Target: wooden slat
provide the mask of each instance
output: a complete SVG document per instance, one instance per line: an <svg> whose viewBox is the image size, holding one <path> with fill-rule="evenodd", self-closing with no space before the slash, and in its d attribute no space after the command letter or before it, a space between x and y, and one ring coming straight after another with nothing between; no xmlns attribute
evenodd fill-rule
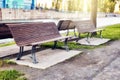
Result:
<svg viewBox="0 0 120 80"><path fill-rule="evenodd" d="M39 23L29 24L31 23L27 24L13 24L15 25L11 24L13 25L10 24L8 25L16 42L18 46L23 46L28 45L34 43L32 44L37 43L42 43L50 41L52 41L56 40L60 38L61 40L61 35L60 35L58 30L55 24L56 23L50 22L46 23Z"/></svg>
<svg viewBox="0 0 120 80"><path fill-rule="evenodd" d="M104 29L98 29L96 28L91 20L85 20L81 21L76 21L74 22L78 32L81 33L91 32L95 32L103 30Z"/></svg>

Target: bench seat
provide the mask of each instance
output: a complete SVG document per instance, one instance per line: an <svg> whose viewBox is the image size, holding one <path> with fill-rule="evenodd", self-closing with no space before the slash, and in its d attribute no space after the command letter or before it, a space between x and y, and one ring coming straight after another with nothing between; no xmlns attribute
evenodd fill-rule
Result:
<svg viewBox="0 0 120 80"><path fill-rule="evenodd" d="M62 37L58 37L56 38L50 39L43 41L32 43L29 45L34 45L41 44L49 42L56 41L67 38L70 38L70 36L60 36Z"/></svg>

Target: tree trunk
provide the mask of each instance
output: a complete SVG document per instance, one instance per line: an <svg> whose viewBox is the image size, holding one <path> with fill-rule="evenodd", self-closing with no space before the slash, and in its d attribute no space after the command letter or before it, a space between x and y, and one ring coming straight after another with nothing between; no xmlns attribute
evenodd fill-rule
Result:
<svg viewBox="0 0 120 80"><path fill-rule="evenodd" d="M58 0L57 0L55 6L55 8L58 12L58 7L59 3L58 5Z"/></svg>
<svg viewBox="0 0 120 80"><path fill-rule="evenodd" d="M91 19L93 22L96 28L97 22L96 20L97 16L97 0L91 0Z"/></svg>

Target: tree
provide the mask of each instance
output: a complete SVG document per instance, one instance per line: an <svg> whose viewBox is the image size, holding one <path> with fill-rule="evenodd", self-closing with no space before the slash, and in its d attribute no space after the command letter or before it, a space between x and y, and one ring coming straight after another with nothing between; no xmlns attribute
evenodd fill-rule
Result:
<svg viewBox="0 0 120 80"><path fill-rule="evenodd" d="M97 23L96 25L97 12L97 2L98 4L97 0L92 0L91 3L92 4L91 7L91 19L93 22L96 28ZM93 6L93 4L94 4L94 5Z"/></svg>
<svg viewBox="0 0 120 80"><path fill-rule="evenodd" d="M59 11L61 3L62 3L62 0L53 0L52 2L52 6L55 10Z"/></svg>
<svg viewBox="0 0 120 80"><path fill-rule="evenodd" d="M108 13L111 12L111 13L114 12L115 0L98 0L98 5L99 11Z"/></svg>
<svg viewBox="0 0 120 80"><path fill-rule="evenodd" d="M69 0L68 3L68 11L81 11L82 9L81 1L83 0Z"/></svg>

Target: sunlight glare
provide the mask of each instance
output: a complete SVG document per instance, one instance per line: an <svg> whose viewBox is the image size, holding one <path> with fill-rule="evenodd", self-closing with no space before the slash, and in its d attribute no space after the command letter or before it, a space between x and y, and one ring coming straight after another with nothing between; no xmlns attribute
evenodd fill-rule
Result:
<svg viewBox="0 0 120 80"><path fill-rule="evenodd" d="M37 6L39 3L41 7L45 7L46 5L47 8L51 8L52 6L52 0L37 0Z"/></svg>
<svg viewBox="0 0 120 80"><path fill-rule="evenodd" d="M87 12L87 10L88 0L84 0L83 11L86 12Z"/></svg>

